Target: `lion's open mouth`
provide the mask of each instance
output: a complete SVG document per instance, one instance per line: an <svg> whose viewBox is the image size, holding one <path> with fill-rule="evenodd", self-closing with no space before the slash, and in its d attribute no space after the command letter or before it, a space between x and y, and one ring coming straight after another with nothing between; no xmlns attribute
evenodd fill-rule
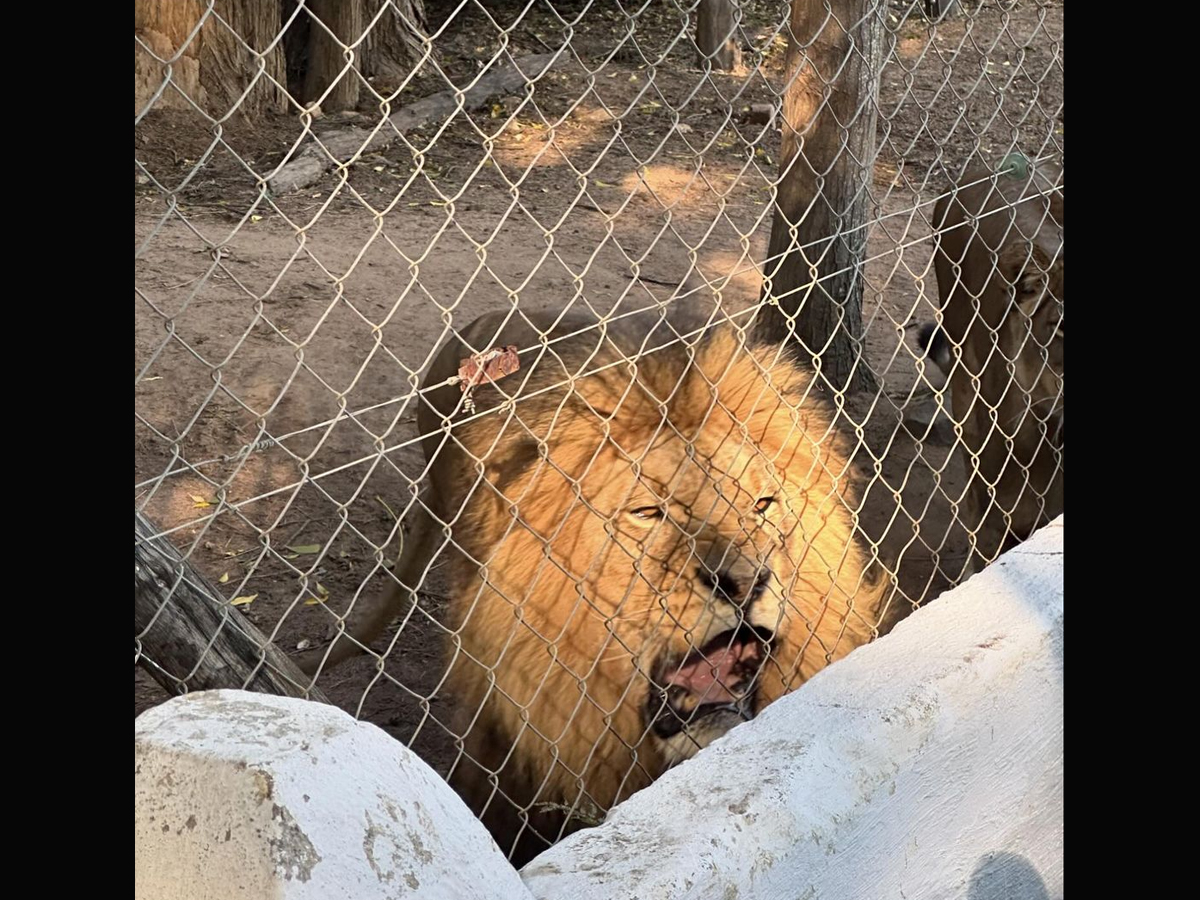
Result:
<svg viewBox="0 0 1200 900"><path fill-rule="evenodd" d="M774 638L770 630L743 625L736 629L724 632L681 659L664 658L656 667L655 686L648 700L648 716L655 734L662 738L672 737L701 718L720 712L731 712L746 720L754 717L757 676Z"/></svg>

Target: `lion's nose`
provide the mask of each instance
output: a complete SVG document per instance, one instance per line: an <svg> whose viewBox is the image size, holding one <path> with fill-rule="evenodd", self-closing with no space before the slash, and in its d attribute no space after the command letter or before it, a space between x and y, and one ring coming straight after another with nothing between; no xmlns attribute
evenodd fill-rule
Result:
<svg viewBox="0 0 1200 900"><path fill-rule="evenodd" d="M700 582L713 590L717 597L737 607L749 606L758 600L765 591L772 574L769 569L763 568L754 571L736 572L729 568L715 572L702 565L697 568L697 577Z"/></svg>

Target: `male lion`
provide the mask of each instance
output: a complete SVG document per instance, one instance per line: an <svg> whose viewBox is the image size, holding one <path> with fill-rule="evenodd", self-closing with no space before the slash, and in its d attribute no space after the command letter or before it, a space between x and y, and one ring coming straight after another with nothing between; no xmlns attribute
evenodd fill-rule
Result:
<svg viewBox="0 0 1200 900"><path fill-rule="evenodd" d="M969 168L954 193L939 200L934 209L935 265L942 311L941 327L927 326L920 338L930 357L948 376L952 410L959 425L967 483L962 521L975 538L966 573L974 572L1063 512L1063 167L1049 164L1021 175L992 173L980 167Z"/></svg>
<svg viewBox="0 0 1200 900"><path fill-rule="evenodd" d="M463 750L450 779L518 865L598 810L606 810L874 635L887 585L857 536L856 499L846 448L808 374L775 347L748 346L729 325L681 339L663 318L642 327L584 317L492 313L477 320L444 345L431 367L418 419L429 467L428 522L417 524L397 566L398 581L415 588L439 552L447 552L451 598L449 668L442 692L457 702ZM510 344L520 349L520 371L471 389L475 412L463 411L461 385L445 384L472 353ZM343 659L381 630L412 594L399 586L388 602L375 609L329 652L329 662Z"/></svg>

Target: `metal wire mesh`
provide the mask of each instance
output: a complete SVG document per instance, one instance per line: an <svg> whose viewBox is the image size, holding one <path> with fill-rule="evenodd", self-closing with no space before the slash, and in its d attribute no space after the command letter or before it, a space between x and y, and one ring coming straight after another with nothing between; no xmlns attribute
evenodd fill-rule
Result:
<svg viewBox="0 0 1200 900"><path fill-rule="evenodd" d="M811 65L827 103L839 76L808 59L788 70L789 4L737 2L317 2L250 0L164 4L138 0L135 30L135 506L208 584L180 569L136 631L136 710L198 685L199 661L182 667L147 639L192 587L214 599L221 624L199 637L201 661L232 631L305 660L327 699L386 728L459 786L514 858L525 858L617 801L996 555L1062 508L1062 0L944 4L872 1L824 3L809 29L872 35L849 52L872 67L854 117L870 111L877 123L865 177L865 253L841 272L818 271L819 250L793 236L785 253L767 253L778 193L805 153L779 165L790 89ZM849 271L863 286L859 359L875 387L857 392L832 382L816 357L826 350L785 345L753 349L760 312ZM801 288L763 292L784 257L804 251L814 274ZM357 647L354 622L391 593L384 631ZM332 646L366 650L335 668ZM717 37L697 39L701 12Z"/></svg>

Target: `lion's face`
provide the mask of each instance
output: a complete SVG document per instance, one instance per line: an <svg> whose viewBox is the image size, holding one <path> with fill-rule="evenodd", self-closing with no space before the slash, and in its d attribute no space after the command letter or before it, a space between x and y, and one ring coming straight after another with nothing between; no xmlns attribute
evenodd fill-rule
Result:
<svg viewBox="0 0 1200 900"><path fill-rule="evenodd" d="M945 332L953 351L936 362L950 370L955 413L963 428L963 443L969 453L983 456L976 464L984 475L979 490L1005 480L1013 483L1012 492L997 486L1001 493L1021 494L1024 472L1039 454L1049 458L1062 449L1064 212L1061 166L1048 165L1038 169L1029 183L1007 177L988 184L991 173L977 167L967 171L953 197L939 199L935 216L939 232L934 258ZM1010 509L1015 497L1006 497L1000 505ZM1010 456L1019 460L1019 465L1008 465Z"/></svg>
<svg viewBox="0 0 1200 900"><path fill-rule="evenodd" d="M616 550L602 554L598 583L610 587L633 580L622 596L605 597L618 621L617 631L635 652L629 662L640 670L645 724L673 758L684 758L756 711L757 678L784 617L784 598L797 570L787 551L787 539L797 523L780 477L758 451L710 441L693 442L690 455L684 441L675 436L659 443L645 455L639 475L612 479L609 491Z"/></svg>
<svg viewBox="0 0 1200 900"><path fill-rule="evenodd" d="M567 483L537 489L538 502L524 507L538 533L548 535L552 553L571 574L560 582L560 603L524 612L537 631L556 640L558 658L580 674L598 669L604 677L591 677L589 692L605 714L636 707L637 723L625 719L626 740L650 739L667 766L689 757L741 721L752 718L762 704L761 683L765 669L795 667L796 661L771 658L783 635L807 625L788 599L794 592L818 594L829 590L829 572L839 567L839 559L821 559L813 539L842 501L823 483L813 438L796 425L794 410L773 395L774 412L758 416L751 433L723 408L714 408L699 428L682 435L671 422L642 432L627 428L609 437L577 478L578 494ZM623 410L622 421L654 421L653 410ZM619 695L601 697L593 685L619 685ZM549 465L542 475L553 480L557 470Z"/></svg>
<svg viewBox="0 0 1200 900"><path fill-rule="evenodd" d="M1029 250L1017 248L1029 261L1018 268L1014 280L1015 302L1020 315L1010 316L1006 322L1010 334L1002 347L1014 362L1013 385L1020 390L1010 392L1021 402L1015 415L1029 418L1023 423L1010 423L1041 432L1052 447L1062 450L1063 446L1063 379L1064 367L1063 286L1064 260L1061 238L1052 244L1044 237Z"/></svg>
<svg viewBox="0 0 1200 900"><path fill-rule="evenodd" d="M936 203L935 222L938 231L934 255L944 334L950 349L934 362L949 362L949 385L967 483L960 515L964 526L974 535L968 571L976 571L1063 510L1063 375L1064 371L1063 280L1064 206L1061 165L1036 168L1031 180L1003 177L992 181L992 173L979 167L966 170L959 188Z"/></svg>

